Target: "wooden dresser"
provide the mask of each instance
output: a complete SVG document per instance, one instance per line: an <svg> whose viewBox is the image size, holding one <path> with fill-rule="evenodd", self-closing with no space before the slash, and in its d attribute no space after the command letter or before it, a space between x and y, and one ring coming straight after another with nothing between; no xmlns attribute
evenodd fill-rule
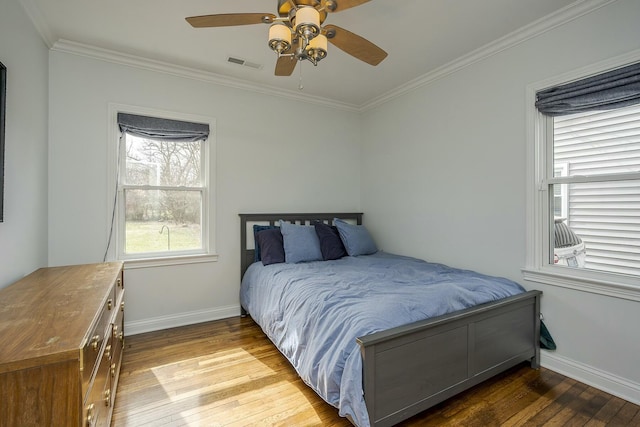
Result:
<svg viewBox="0 0 640 427"><path fill-rule="evenodd" d="M123 264L119 262L45 268L38 270L0 291L0 426L109 426L121 364L124 339L123 323L124 299Z"/></svg>

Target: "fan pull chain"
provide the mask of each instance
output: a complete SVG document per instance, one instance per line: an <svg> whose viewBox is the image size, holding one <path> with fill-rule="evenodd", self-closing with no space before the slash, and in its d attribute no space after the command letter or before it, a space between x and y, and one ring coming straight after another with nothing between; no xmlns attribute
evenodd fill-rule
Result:
<svg viewBox="0 0 640 427"><path fill-rule="evenodd" d="M302 81L302 62L304 61L298 61L300 62L299 71L299 83L298 88L301 92L304 88Z"/></svg>

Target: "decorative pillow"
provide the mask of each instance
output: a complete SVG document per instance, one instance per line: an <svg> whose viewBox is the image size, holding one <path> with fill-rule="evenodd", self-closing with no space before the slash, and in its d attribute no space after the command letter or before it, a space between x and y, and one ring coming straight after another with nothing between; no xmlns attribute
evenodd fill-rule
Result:
<svg viewBox="0 0 640 427"><path fill-rule="evenodd" d="M256 233L257 245L260 249L261 259L264 266L277 263L285 263L285 255L283 243L283 237L279 228L273 228L269 229L266 229Z"/></svg>
<svg viewBox="0 0 640 427"><path fill-rule="evenodd" d="M376 245L368 231L363 225L354 225L338 218L334 218L334 223L338 230L341 239L349 256L367 255L377 252L378 250Z"/></svg>
<svg viewBox="0 0 640 427"><path fill-rule="evenodd" d="M316 221L318 222L314 222L315 231L319 239L320 247L323 259L326 260L332 260L339 259L347 255L347 253L338 231L337 227L328 225L322 222Z"/></svg>
<svg viewBox="0 0 640 427"><path fill-rule="evenodd" d="M254 242L254 262L260 261L261 260L261 256L260 249L257 238L257 234L261 231L269 229L280 228L274 225L259 225L255 224L254 226L253 224Z"/></svg>
<svg viewBox="0 0 640 427"><path fill-rule="evenodd" d="M322 260L322 256L319 239L315 231L315 227L311 226L293 224L280 220L280 227L283 239L286 263L295 263L307 261L313 261Z"/></svg>

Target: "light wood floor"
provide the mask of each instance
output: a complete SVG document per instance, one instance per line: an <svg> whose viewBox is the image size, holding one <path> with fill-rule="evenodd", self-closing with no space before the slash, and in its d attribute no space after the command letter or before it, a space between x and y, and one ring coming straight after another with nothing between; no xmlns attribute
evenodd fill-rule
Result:
<svg viewBox="0 0 640 427"><path fill-rule="evenodd" d="M112 426L126 426L351 426L349 422L337 415L337 410L324 402L299 379L296 373L250 318L234 318L127 337ZM406 421L402 426L533 426L547 425L568 426L640 426L640 407L545 369L534 370L523 364L507 372Z"/></svg>

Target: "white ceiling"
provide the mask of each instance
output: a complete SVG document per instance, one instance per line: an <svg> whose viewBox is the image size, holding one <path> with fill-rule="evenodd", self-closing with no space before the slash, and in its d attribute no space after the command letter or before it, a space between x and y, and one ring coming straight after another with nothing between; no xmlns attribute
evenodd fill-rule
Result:
<svg viewBox="0 0 640 427"><path fill-rule="evenodd" d="M355 107L361 106L400 87L533 23L542 25L560 11L566 14L568 5L575 9L586 0L377 0L328 16L326 23L335 24L368 39L388 52L388 57L375 68L350 56L329 44L329 55L316 67L306 61L289 77L274 77L276 56L267 46L268 25L263 24L235 27L195 29L185 21L184 17L211 14L253 12L276 14L277 0L52 0L20 0L50 47L60 40L70 41L203 71L285 91L298 91L300 67L302 71L303 93L324 98ZM258 70L228 63L228 55L263 65Z"/></svg>

